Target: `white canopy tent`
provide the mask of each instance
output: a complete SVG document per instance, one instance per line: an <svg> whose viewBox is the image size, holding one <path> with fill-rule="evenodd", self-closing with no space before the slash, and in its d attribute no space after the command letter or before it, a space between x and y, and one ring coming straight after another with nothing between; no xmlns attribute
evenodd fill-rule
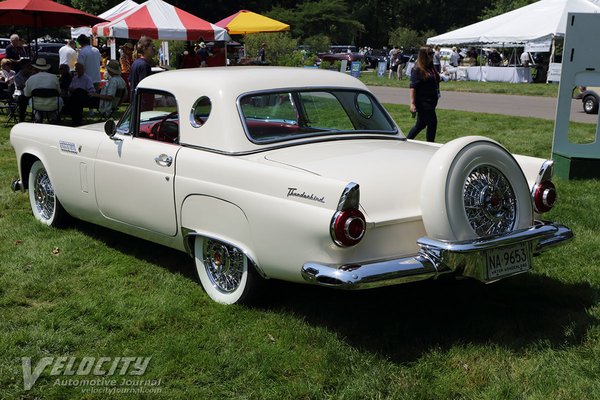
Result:
<svg viewBox="0 0 600 400"><path fill-rule="evenodd" d="M110 21L119 17L126 12L138 6L138 3L132 0L125 0L110 9L99 15L100 18ZM84 34L87 36L92 36L92 27L79 27L77 28L71 28L71 36L73 39L77 38L80 34Z"/></svg>
<svg viewBox="0 0 600 400"><path fill-rule="evenodd" d="M549 44L555 37L564 37L567 23L568 12L600 13L600 7L589 0L542 0L495 17L437 36L428 39L426 44L435 45L500 45L504 47L522 46L529 42L545 42Z"/></svg>

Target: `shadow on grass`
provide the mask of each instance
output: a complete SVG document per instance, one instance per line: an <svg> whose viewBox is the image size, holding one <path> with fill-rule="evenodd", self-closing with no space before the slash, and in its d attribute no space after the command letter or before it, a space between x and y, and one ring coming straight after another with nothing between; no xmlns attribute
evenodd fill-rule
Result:
<svg viewBox="0 0 600 400"><path fill-rule="evenodd" d="M554 347L580 344L590 327L599 322L585 311L597 302L598 291L586 284L565 284L552 279L532 274L525 274L490 285L468 280L442 279L364 291L350 292L282 283L273 286L275 290L269 300L271 305L262 305L267 309L300 315L309 323L327 328L338 333L350 345L380 354L396 362L411 362L432 349L446 350L456 345L471 344L496 344L518 351L537 343Z"/></svg>
<svg viewBox="0 0 600 400"><path fill-rule="evenodd" d="M447 350L456 345L471 344L495 344L519 351L537 343L552 347L577 345L584 339L588 329L600 322L586 310L597 303L600 292L586 284L568 284L534 274L524 274L487 286L476 281L447 278L363 291L345 291L269 280L267 287L268 293L254 309L260 311L288 313L299 316L310 325L326 327L352 346L381 355L395 362L403 363L415 361L422 355L433 349ZM197 282L192 259L185 253L91 224L75 221L75 228L121 252L160 266Z"/></svg>

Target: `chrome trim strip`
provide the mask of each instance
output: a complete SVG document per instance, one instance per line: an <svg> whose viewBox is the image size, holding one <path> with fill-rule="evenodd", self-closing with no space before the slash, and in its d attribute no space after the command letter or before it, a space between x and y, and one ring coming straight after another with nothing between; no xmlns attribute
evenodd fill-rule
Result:
<svg viewBox="0 0 600 400"><path fill-rule="evenodd" d="M468 241L448 242L425 237L418 239L417 243L421 248L417 256L411 257L338 266L308 262L301 268L301 275L307 282L323 286L345 289L364 289L434 278L445 273L452 273L473 278L488 283L498 280L488 278L485 258L481 252L518 243L529 243L529 251L536 255L552 247L569 240L573 237L572 231L566 226L546 221L536 221L532 227L504 234ZM499 279L522 273L517 272Z"/></svg>
<svg viewBox="0 0 600 400"><path fill-rule="evenodd" d="M532 189L532 196L534 193L535 187L543 181L551 179L553 174L553 167L554 161L552 160L546 160L542 165L536 179L534 187Z"/></svg>

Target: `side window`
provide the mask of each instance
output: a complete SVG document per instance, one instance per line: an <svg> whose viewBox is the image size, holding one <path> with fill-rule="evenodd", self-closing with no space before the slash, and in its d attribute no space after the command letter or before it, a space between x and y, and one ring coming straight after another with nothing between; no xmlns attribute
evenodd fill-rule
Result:
<svg viewBox="0 0 600 400"><path fill-rule="evenodd" d="M139 137L170 143L178 143L179 139L179 116L177 104L175 97L169 93L144 90L140 90L138 97L137 96L139 114L137 131Z"/></svg>
<svg viewBox="0 0 600 400"><path fill-rule="evenodd" d="M133 113L132 112L133 108L130 104L124 114L119 121L117 126L116 131L121 134L127 135L131 135L131 122Z"/></svg>
<svg viewBox="0 0 600 400"><path fill-rule="evenodd" d="M196 101L192 109L192 113L190 117L190 122L193 127L198 128L205 124L210 114L212 107L211 100L207 97L203 96Z"/></svg>

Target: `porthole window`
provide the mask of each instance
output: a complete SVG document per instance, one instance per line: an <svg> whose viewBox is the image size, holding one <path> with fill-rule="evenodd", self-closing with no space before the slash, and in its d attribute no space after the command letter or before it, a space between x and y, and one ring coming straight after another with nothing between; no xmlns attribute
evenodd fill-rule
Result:
<svg viewBox="0 0 600 400"><path fill-rule="evenodd" d="M370 97L363 93L358 93L355 99L356 106L361 116L368 119L373 116L373 104Z"/></svg>
<svg viewBox="0 0 600 400"><path fill-rule="evenodd" d="M196 128L203 126L206 122L210 114L212 106L210 99L207 97L203 96L196 101L191 111L190 120L192 126Z"/></svg>

